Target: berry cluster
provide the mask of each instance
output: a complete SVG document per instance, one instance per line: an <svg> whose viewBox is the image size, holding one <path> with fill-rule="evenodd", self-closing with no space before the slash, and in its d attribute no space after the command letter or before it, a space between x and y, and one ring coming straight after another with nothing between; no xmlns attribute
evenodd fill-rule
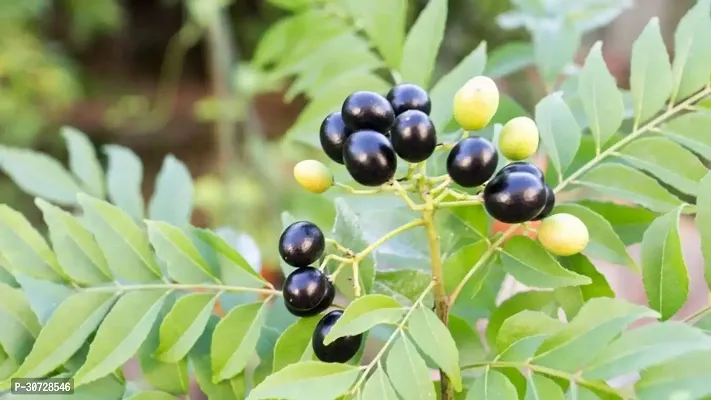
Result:
<svg viewBox="0 0 711 400"><path fill-rule="evenodd" d="M289 312L298 317L309 317L318 315L327 310L332 304L335 297L335 288L329 277L320 270L311 266L322 256L325 248L325 238L322 231L313 223L305 221L300 221L292 224L284 230L279 240L279 252L282 259L289 265L296 268L287 278L283 287L283 296L285 306ZM328 345L324 345L324 339L333 326L342 315L342 310L333 310L324 315L318 323L312 336L312 348L317 358L325 362L346 362L354 356L360 347L362 340L362 335L341 337Z"/></svg>

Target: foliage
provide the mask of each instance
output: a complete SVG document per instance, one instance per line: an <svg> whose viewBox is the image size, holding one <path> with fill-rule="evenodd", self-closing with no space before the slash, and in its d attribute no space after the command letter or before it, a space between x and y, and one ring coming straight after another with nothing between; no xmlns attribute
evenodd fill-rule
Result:
<svg viewBox="0 0 711 400"><path fill-rule="evenodd" d="M343 184L337 197L332 250L321 261L340 276L336 286L350 301L330 337L368 331L385 342L378 353L360 367L360 356L343 365L315 361L309 346L314 319L295 320L285 313L278 290L263 280L236 249L215 232L190 227L193 184L185 166L171 155L165 158L154 193L146 202L139 193L143 167L131 150L113 145L104 147L109 167L104 171L84 134L67 127L64 132L71 158L67 168L44 154L5 146L0 149L0 168L37 201L48 229L48 240L18 212L0 205L0 388L7 390L12 377L73 376L78 398L172 398L187 392L186 371L193 371L201 388L212 399L435 398L438 392L467 399L628 399L707 398L711 356L707 307L683 322L670 321L688 298L689 278L680 243L679 219L695 213L706 259L710 250L711 176L703 163L709 160L708 110L696 104L711 98L711 54L700 49L711 37L710 0L701 0L684 18L676 32L677 52L670 62L655 18L642 33L632 49L631 114L600 56L601 44L594 45L573 85L543 97L532 112L541 132L542 150L551 167L546 178L559 195L576 187L631 203L623 205L596 198L562 203L554 211L575 214L586 223L592 241L580 256L554 257L534 240L515 235L519 225L497 233L474 195L441 185L419 187L412 182L437 183L443 159L435 157L428 166L404 166L402 184L362 190ZM297 11L267 33L254 62L275 76L295 76L291 94L306 93L312 100L288 136L312 144L321 118L337 107L348 92L366 89L382 91L394 80L407 79L427 86L433 98L433 116L445 150L461 133L449 131L452 94L468 79L493 68L483 42L453 70L432 83L432 72L446 23L447 1L431 0L408 31L397 16L405 14L403 1L378 1L383 14L361 15L356 1L310 7L312 1L271 1ZM649 301L646 307L616 299L604 276L596 271L588 256L626 265L641 274ZM136 355L151 390L142 392L127 385L119 369ZM502 282L502 270L532 288L497 305L493 300ZM641 266L631 261L624 245L641 241ZM308 36L288 42L290 28L310 25ZM490 318L485 339L475 334L475 321ZM614 386L612 379L638 374L639 379ZM227 314L221 317L210 314L218 300ZM433 382L430 370L439 368L446 379ZM650 323L628 330L642 320ZM632 128L619 135L622 125Z"/></svg>

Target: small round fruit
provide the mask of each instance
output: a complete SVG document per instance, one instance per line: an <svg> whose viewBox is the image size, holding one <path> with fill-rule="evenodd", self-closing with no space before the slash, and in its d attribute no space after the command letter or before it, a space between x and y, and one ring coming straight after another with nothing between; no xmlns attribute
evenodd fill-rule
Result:
<svg viewBox="0 0 711 400"><path fill-rule="evenodd" d="M362 130L354 133L345 141L343 158L346 168L349 173L355 181L365 186L379 186L387 182L394 176L397 165L397 158L393 146L386 136L376 131L370 130Z"/></svg>
<svg viewBox="0 0 711 400"><path fill-rule="evenodd" d="M479 130L487 126L497 111L499 103L499 91L494 81L488 77L482 76L477 76L466 82L455 94L453 102L453 114L456 121L466 131Z"/></svg>
<svg viewBox="0 0 711 400"><path fill-rule="evenodd" d="M305 267L315 262L322 254L325 248L325 238L321 230L313 223L306 221L300 221L292 224L285 229L282 233L279 240L279 252L282 259L288 264L294 267Z"/></svg>
<svg viewBox="0 0 711 400"><path fill-rule="evenodd" d="M324 119L320 127L319 137L322 148L328 157L338 163L343 164L343 146L347 138L352 132L347 128L340 112L333 112Z"/></svg>
<svg viewBox="0 0 711 400"><path fill-rule="evenodd" d="M538 129L534 121L527 117L515 117L505 124L500 133L498 141L498 147L502 154L508 159L514 161L524 160L532 156L537 151L539 144L539 134Z"/></svg>
<svg viewBox="0 0 711 400"><path fill-rule="evenodd" d="M335 310L326 314L318 323L314 331L312 338L312 346L314 353L319 360L329 363L344 363L350 360L358 351L362 342L362 334L342 337L337 339L328 345L324 345L324 339L334 325L342 315L343 311L339 310Z"/></svg>
<svg viewBox="0 0 711 400"><path fill-rule="evenodd" d="M393 108L386 98L379 94L371 91L358 91L349 95L345 100L342 106L341 114L346 126L353 131L360 130L374 130L382 133L387 131L393 123L395 116Z"/></svg>
<svg viewBox="0 0 711 400"><path fill-rule="evenodd" d="M446 164L448 173L454 182L464 187L473 187L481 185L491 178L496 168L498 161L498 154L492 143L487 139L480 137L469 137L462 140L453 147L448 156Z"/></svg>
<svg viewBox="0 0 711 400"><path fill-rule="evenodd" d="M393 87L387 94L386 98L390 103L393 108L395 115L399 115L408 110L418 110L428 115L430 114L431 108L431 101L429 95L424 89L417 85L408 83L403 83Z"/></svg>
<svg viewBox="0 0 711 400"><path fill-rule="evenodd" d="M418 163L429 158L434 151L437 144L436 131L432 122L426 113L418 110L408 110L399 115L395 120L390 132L393 147L398 156L407 161L413 163Z"/></svg>
<svg viewBox="0 0 711 400"><path fill-rule="evenodd" d="M553 209L555 205L555 194L552 189L548 184L545 184L546 196L546 203L543 209L532 221L538 221L543 219L549 216Z"/></svg>
<svg viewBox="0 0 711 400"><path fill-rule="evenodd" d="M550 252L559 256L568 256L576 254L582 251L588 243L589 239L589 234L586 226L579 218L573 215L565 213L560 213L545 218L538 227L538 241Z"/></svg>
<svg viewBox="0 0 711 400"><path fill-rule="evenodd" d="M483 195L485 208L489 215L499 221L511 224L529 221L536 217L544 209L546 202L546 190L543 182L533 175L525 172L513 172L505 174L498 175L487 184Z"/></svg>
<svg viewBox="0 0 711 400"><path fill-rule="evenodd" d="M543 182L545 182L544 175L542 171L538 167L533 164L526 162L519 162L510 163L503 167L497 174L497 176L503 174L514 172L523 172L531 174L535 176Z"/></svg>
<svg viewBox="0 0 711 400"><path fill-rule="evenodd" d="M293 172L296 181L303 187L309 191L315 193L322 193L328 190L333 184L334 180L333 175L326 165L316 160L303 160L295 165Z"/></svg>
<svg viewBox="0 0 711 400"><path fill-rule="evenodd" d="M311 267L302 267L295 270L288 276L282 289L285 306L290 313L299 317L306 317L316 315L326 309L331 304L322 305L323 301L329 293L328 286L331 284L326 276L322 272L315 268Z"/></svg>

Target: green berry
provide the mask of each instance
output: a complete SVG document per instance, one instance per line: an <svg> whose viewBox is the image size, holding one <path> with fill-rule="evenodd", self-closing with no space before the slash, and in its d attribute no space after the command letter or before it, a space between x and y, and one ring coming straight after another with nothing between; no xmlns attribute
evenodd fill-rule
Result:
<svg viewBox="0 0 711 400"><path fill-rule="evenodd" d="M543 220L539 226L537 236L540 243L550 252L555 255L562 256L569 256L582 252L589 242L589 233L584 223L577 217L573 215L565 213L560 213L548 217Z"/></svg>
<svg viewBox="0 0 711 400"><path fill-rule="evenodd" d="M315 193L322 193L328 190L333 185L334 179L330 170L321 162L314 160L305 160L296 164L293 170L293 173L296 180L300 185L309 191Z"/></svg>
<svg viewBox="0 0 711 400"><path fill-rule="evenodd" d="M500 152L508 159L514 161L524 160L532 156L537 151L539 144L539 134L538 129L534 121L527 117L515 117L505 124L499 136L498 145Z"/></svg>
<svg viewBox="0 0 711 400"><path fill-rule="evenodd" d="M471 79L467 82L456 92L453 102L453 114L456 121L464 130L471 131L480 130L487 126L497 111L499 103L499 91L494 81L490 78L483 76L478 76Z"/></svg>

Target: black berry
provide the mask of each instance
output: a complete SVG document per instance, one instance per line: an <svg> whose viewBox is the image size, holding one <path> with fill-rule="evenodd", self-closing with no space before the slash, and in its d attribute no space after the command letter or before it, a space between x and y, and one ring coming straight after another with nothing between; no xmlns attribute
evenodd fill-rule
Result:
<svg viewBox="0 0 711 400"><path fill-rule="evenodd" d="M545 182L544 175L542 171L536 166L532 164L527 162L523 162L519 161L510 163L503 167L497 174L498 175L513 172L524 172L529 173L535 176L542 181Z"/></svg>
<svg viewBox="0 0 711 400"><path fill-rule="evenodd" d="M456 144L449 154L447 160L447 172L454 182L464 187L473 187L481 185L491 178L496 168L498 161L498 154L492 143L487 139L480 137L470 137L462 140Z"/></svg>
<svg viewBox="0 0 711 400"><path fill-rule="evenodd" d="M341 112L335 112L328 115L323 121L320 127L319 137L322 148L328 157L338 163L343 164L343 146L348 136L352 133L346 126L342 117Z"/></svg>
<svg viewBox="0 0 711 400"><path fill-rule="evenodd" d="M340 310L334 310L325 315L318 323L312 337L312 346L314 353L320 361L331 363L344 363L350 360L358 351L361 345L362 339L362 334L342 337L337 339L329 345L324 345L323 340L337 321L344 313Z"/></svg>
<svg viewBox="0 0 711 400"><path fill-rule="evenodd" d="M519 223L532 220L542 211L546 203L546 193L545 184L534 175L524 172L512 172L505 174L498 175L487 184L483 194L485 210L495 219L507 223Z"/></svg>
<svg viewBox="0 0 711 400"><path fill-rule="evenodd" d="M343 103L341 113L346 126L353 131L360 130L374 130L383 133L387 131L393 123L395 116L394 111L392 107L385 97L377 93L369 91L357 91L348 96Z"/></svg>
<svg viewBox="0 0 711 400"><path fill-rule="evenodd" d="M356 182L366 186L378 186L387 182L394 176L397 165L397 159L396 154L390 141L382 134L376 131L370 130L362 130L354 133L345 141L343 157L346 169Z"/></svg>
<svg viewBox="0 0 711 400"><path fill-rule="evenodd" d="M306 221L300 221L292 224L285 229L281 235L279 241L279 253L283 260L288 264L294 267L305 267L313 263L322 256L325 246L325 239L321 230L313 223Z"/></svg>
<svg viewBox="0 0 711 400"><path fill-rule="evenodd" d="M410 110L420 110L429 116L431 109L431 101L427 92L422 88L414 84L404 83L395 86L389 91L386 97L390 103L396 115L402 114L404 112Z"/></svg>
<svg viewBox="0 0 711 400"><path fill-rule="evenodd" d="M335 292L327 276L317 269L312 267L301 267L292 272L287 278L282 290L285 304L288 311L294 315L301 317L313 316L319 314L330 306L334 298Z"/></svg>
<svg viewBox="0 0 711 400"><path fill-rule="evenodd" d="M552 189L548 184L545 184L546 198L546 202L543 210L532 220L536 221L544 219L550 215L555 205L555 194Z"/></svg>
<svg viewBox="0 0 711 400"><path fill-rule="evenodd" d="M435 127L427 114L418 110L408 110L397 116L391 131L391 139L394 150L401 158L409 162L417 163L428 159L435 149L437 142Z"/></svg>

